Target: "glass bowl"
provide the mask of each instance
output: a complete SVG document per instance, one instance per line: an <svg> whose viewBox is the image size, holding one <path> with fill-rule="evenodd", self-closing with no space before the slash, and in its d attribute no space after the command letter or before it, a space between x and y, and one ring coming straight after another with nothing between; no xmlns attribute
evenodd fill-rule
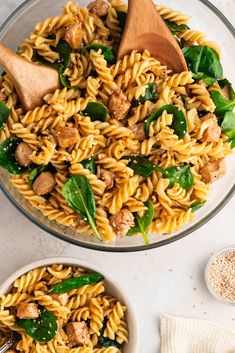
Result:
<svg viewBox="0 0 235 353"><path fill-rule="evenodd" d="M233 306L235 305L235 302L234 302L227 300L224 299L216 293L211 284L209 277L209 273L211 265L213 264L215 260L219 255L235 251L235 245L232 245L215 252L210 258L206 266L205 271L205 281L208 289L211 295L217 300L221 303Z"/></svg>
<svg viewBox="0 0 235 353"><path fill-rule="evenodd" d="M127 237L123 239L117 238L116 241L108 244L99 242L96 238L77 234L72 229L66 228L54 222L50 221L38 211L30 206L11 184L9 174L4 170L0 168L0 185L3 192L18 210L40 228L54 236L73 244L93 249L105 251L124 252L144 250L162 246L179 239L193 232L207 222L221 210L233 195L235 191L235 181L234 177L235 169L235 157L232 155L227 158L228 164L228 171L225 177L214 184L210 195L207 204L197 212L195 220L179 230L169 235L162 235L156 234L149 237L150 243L148 247L145 246L142 237ZM235 51L230 49L234 47L235 41L235 30L226 18L208 0L161 0L163 4L189 15L192 17L190 26L203 32L208 34L209 39L217 41L221 45L223 56L222 62L224 67L225 76L233 80L235 56ZM20 43L24 40L33 29L36 23L48 17L54 16L61 12L67 0L28 0L23 3L7 20L0 29L0 42L15 50ZM91 1L79 0L80 6L86 6Z"/></svg>

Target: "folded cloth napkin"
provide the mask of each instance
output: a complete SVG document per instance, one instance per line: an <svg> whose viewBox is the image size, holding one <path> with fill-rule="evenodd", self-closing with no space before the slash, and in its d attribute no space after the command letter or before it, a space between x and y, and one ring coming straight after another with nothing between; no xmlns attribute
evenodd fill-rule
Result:
<svg viewBox="0 0 235 353"><path fill-rule="evenodd" d="M235 332L215 323L203 320L172 317L164 314L161 318L161 353L235 353Z"/></svg>

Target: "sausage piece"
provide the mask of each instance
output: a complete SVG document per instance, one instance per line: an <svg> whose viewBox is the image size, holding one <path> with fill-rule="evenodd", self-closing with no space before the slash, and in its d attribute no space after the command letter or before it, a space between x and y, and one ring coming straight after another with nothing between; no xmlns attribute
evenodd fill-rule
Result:
<svg viewBox="0 0 235 353"><path fill-rule="evenodd" d="M17 314L16 316L20 319L35 319L39 317L40 312L38 309L38 305L34 303L29 303L21 302L18 307Z"/></svg>
<svg viewBox="0 0 235 353"><path fill-rule="evenodd" d="M135 223L134 221L134 217L133 214L127 209L125 208L110 217L110 223L112 227L116 234L120 237L124 237L127 233L131 227L133 227Z"/></svg>
<svg viewBox="0 0 235 353"><path fill-rule="evenodd" d="M106 189L109 190L113 188L116 175L116 174L108 170L101 168L100 171L100 178L106 185Z"/></svg>
<svg viewBox="0 0 235 353"><path fill-rule="evenodd" d="M207 114L201 118L201 122L204 122L210 120L210 124L206 130L205 130L201 139L201 141L206 142L218 142L220 138L221 134L221 128L219 127L217 119L215 115L211 113L209 113Z"/></svg>
<svg viewBox="0 0 235 353"><path fill-rule="evenodd" d="M145 128L145 123L140 123L136 124L130 127L130 128L133 132L134 133L134 137L141 142L142 142L146 139Z"/></svg>
<svg viewBox="0 0 235 353"><path fill-rule="evenodd" d="M89 335L88 328L85 322L83 321L81 322L69 322L66 326L66 332L68 336L69 344L70 346L79 345L83 345L87 343L89 339Z"/></svg>
<svg viewBox="0 0 235 353"><path fill-rule="evenodd" d="M67 304L68 300L69 297L67 293L63 293L65 294L52 294L52 298L59 302L62 306L65 306Z"/></svg>
<svg viewBox="0 0 235 353"><path fill-rule="evenodd" d="M54 188L56 184L53 174L50 172L43 172L37 177L33 184L33 189L36 194L40 196L45 195L51 192Z"/></svg>
<svg viewBox="0 0 235 353"><path fill-rule="evenodd" d="M219 179L226 174L226 166L225 161L224 159L220 159L209 163L199 170L199 172L202 176L202 181L203 181L207 184L213 183L215 181Z"/></svg>
<svg viewBox="0 0 235 353"><path fill-rule="evenodd" d="M31 156L34 150L26 143L25 142L21 142L17 147L15 153L15 158L16 160L20 165L25 167L30 165L32 162L30 159Z"/></svg>
<svg viewBox="0 0 235 353"><path fill-rule="evenodd" d="M128 100L124 93L119 89L113 92L109 100L109 104L108 107L110 112L116 119L121 120L125 118L129 111L131 106L131 104Z"/></svg>
<svg viewBox="0 0 235 353"><path fill-rule="evenodd" d="M108 13L109 5L106 1L102 0L96 0L92 2L88 5L88 7L89 11L93 14L94 14L100 17L106 16Z"/></svg>
<svg viewBox="0 0 235 353"><path fill-rule="evenodd" d="M81 47L82 41L84 34L81 23L76 23L74 24L73 24L68 27L67 28L64 37L65 41L69 44L72 49L80 49Z"/></svg>
<svg viewBox="0 0 235 353"><path fill-rule="evenodd" d="M67 148L75 144L80 140L80 136L78 131L76 128L70 127L62 127L58 129L56 134L59 144L62 148Z"/></svg>

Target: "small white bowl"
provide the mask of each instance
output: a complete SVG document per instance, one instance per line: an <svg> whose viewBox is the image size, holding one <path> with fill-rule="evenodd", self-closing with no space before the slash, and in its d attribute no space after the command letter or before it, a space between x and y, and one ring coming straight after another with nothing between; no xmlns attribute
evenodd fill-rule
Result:
<svg viewBox="0 0 235 353"><path fill-rule="evenodd" d="M77 266L82 267L86 269L90 272L97 272L103 275L105 279L105 286L108 294L112 295L119 299L121 302L127 306L127 320L129 332L129 343L123 347L123 353L136 353L137 351L139 335L138 332L138 326L137 319L133 305L126 292L116 280L105 271L92 263L81 260L75 258L65 257L55 257L53 258L48 258L33 262L20 268L14 273L5 281L0 285L0 296L8 293L11 289L15 280L20 277L24 274L34 269L55 264L59 264Z"/></svg>
<svg viewBox="0 0 235 353"><path fill-rule="evenodd" d="M209 278L209 271L212 264L215 261L216 257L224 253L228 252L235 251L235 245L232 245L215 252L211 257L208 262L205 269L205 279L207 287L211 295L221 303L233 306L235 305L235 302L232 302L224 299L216 293L211 285Z"/></svg>

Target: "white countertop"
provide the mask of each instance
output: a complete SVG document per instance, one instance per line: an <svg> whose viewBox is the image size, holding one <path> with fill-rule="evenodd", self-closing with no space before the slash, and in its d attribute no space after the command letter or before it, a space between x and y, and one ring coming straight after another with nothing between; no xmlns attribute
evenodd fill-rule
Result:
<svg viewBox="0 0 235 353"><path fill-rule="evenodd" d="M235 311L231 307L219 303L211 297L206 288L204 280L204 267L211 254L216 250L235 243L234 218L235 198L212 220L200 229L184 239L164 247L145 252L125 254L112 254L83 249L66 243L56 239L42 231L31 223L18 212L0 192L0 235L1 239L0 266L0 282L22 265L41 258L61 255L75 257L93 262L102 267L109 269L116 278L123 283L133 300L139 320L140 332L140 347L137 353L156 353L160 351L160 342L158 330L159 317L162 312L174 315L202 318L224 324L235 330ZM213 0L212 2L235 24L235 0ZM23 0L10 0L4 1L0 0L0 24Z"/></svg>

